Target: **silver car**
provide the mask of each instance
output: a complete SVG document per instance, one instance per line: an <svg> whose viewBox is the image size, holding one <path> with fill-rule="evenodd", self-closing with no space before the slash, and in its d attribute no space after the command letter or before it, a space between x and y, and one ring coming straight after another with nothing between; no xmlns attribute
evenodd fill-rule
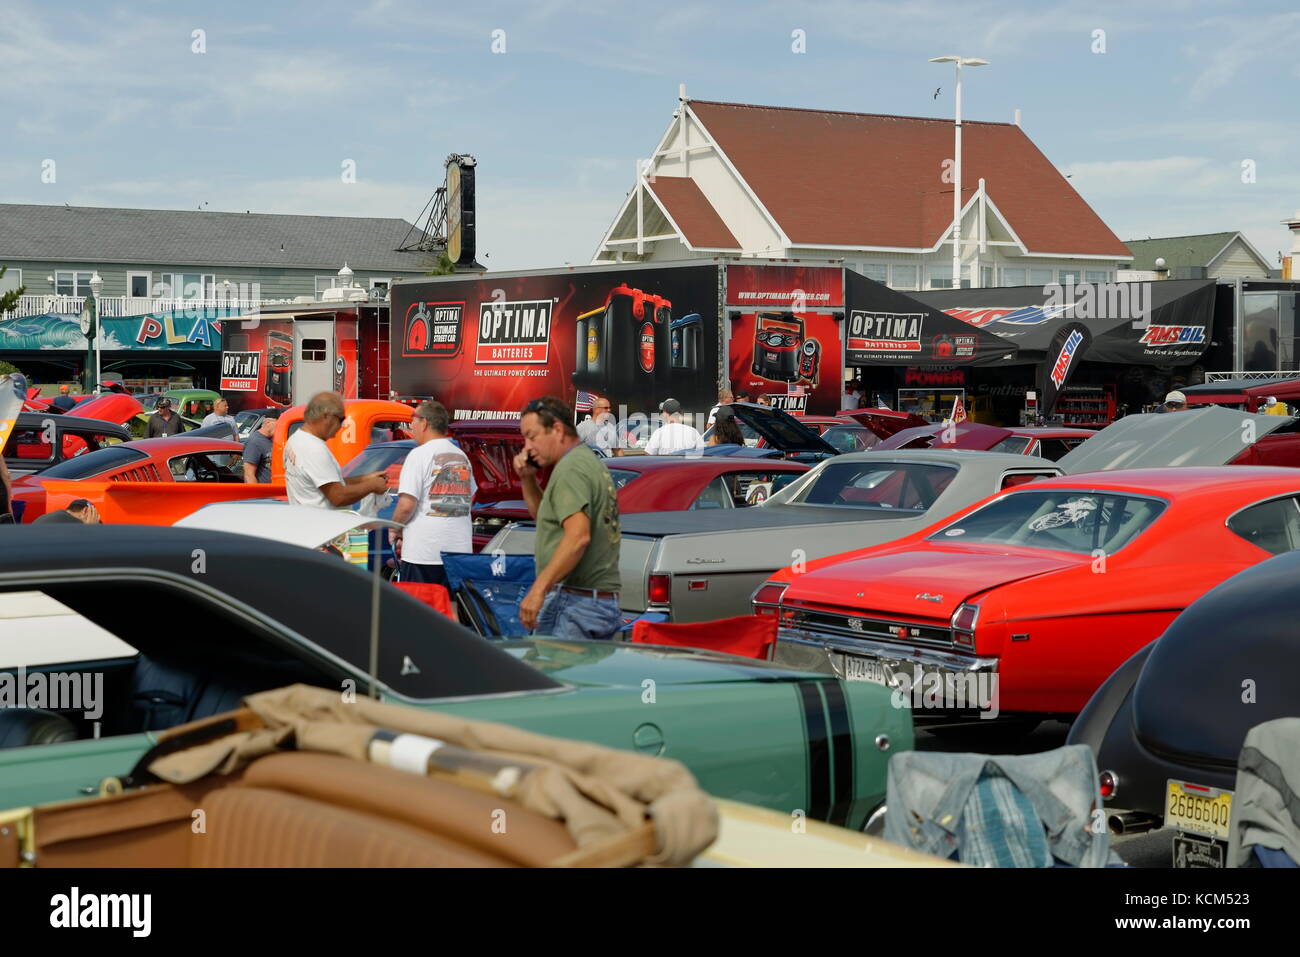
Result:
<svg viewBox="0 0 1300 957"><path fill-rule="evenodd" d="M622 517L620 605L627 615L659 611L675 622L695 622L751 613L750 596L775 570L866 546L885 543L922 529L1006 487L1062 473L1054 463L1037 457L976 451L925 449L851 453L829 458L760 505L741 509L642 513ZM533 554L534 525L521 523L505 527L484 549L516 554Z"/></svg>

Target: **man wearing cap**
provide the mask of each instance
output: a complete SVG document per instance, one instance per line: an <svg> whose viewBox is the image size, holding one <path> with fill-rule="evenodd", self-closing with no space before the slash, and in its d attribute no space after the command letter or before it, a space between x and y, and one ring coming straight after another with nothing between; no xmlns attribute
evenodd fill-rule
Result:
<svg viewBox="0 0 1300 957"><path fill-rule="evenodd" d="M1286 404L1278 401L1276 397L1271 396L1266 399L1263 414L1284 416L1289 415Z"/></svg>
<svg viewBox="0 0 1300 957"><path fill-rule="evenodd" d="M1188 409L1188 405L1186 397L1183 392L1175 390L1168 393L1164 400L1162 411L1171 412L1184 411Z"/></svg>
<svg viewBox="0 0 1300 957"><path fill-rule="evenodd" d="M164 396L158 399L155 411L148 421L147 437L151 438L158 437L173 436L181 433L184 429L181 417L172 411L172 403L170 398Z"/></svg>
<svg viewBox="0 0 1300 957"><path fill-rule="evenodd" d="M59 388L60 393L56 398L51 401L50 406L55 409L61 412L66 412L70 411L76 407L76 401L69 393L69 388L67 384L62 384Z"/></svg>
<svg viewBox="0 0 1300 957"><path fill-rule="evenodd" d="M681 404L675 399L669 398L660 404L664 424L652 434L646 445L646 453L653 455L668 455L683 454L693 457L702 456L704 448L704 440L699 431L681 421Z"/></svg>

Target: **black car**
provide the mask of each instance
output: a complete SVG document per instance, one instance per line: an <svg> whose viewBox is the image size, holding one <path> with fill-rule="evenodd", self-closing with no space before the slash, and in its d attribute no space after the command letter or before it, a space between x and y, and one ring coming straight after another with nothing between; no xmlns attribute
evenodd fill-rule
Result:
<svg viewBox="0 0 1300 957"><path fill-rule="evenodd" d="M1296 629L1295 584L1300 574L1300 551L1273 557L1224 581L1183 611L1160 637L1132 656L1099 688L1075 722L1067 743L1088 745L1096 755L1111 828L1116 834L1165 826L1175 828L1174 866L1224 866L1238 759L1247 731L1265 721L1300 715L1300 632Z"/></svg>
<svg viewBox="0 0 1300 957"><path fill-rule="evenodd" d="M116 442L129 441L132 437L128 428L122 425L101 420L41 412L20 412L2 453L11 476L17 477L37 472L80 454L96 450Z"/></svg>

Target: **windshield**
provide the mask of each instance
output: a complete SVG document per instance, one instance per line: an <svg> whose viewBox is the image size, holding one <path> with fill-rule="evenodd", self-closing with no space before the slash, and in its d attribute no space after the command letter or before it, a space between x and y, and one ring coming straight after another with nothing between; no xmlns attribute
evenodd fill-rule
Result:
<svg viewBox="0 0 1300 957"><path fill-rule="evenodd" d="M131 462L146 459L147 455L139 450L127 448L119 445L107 447L65 460L39 472L41 478L84 479Z"/></svg>
<svg viewBox="0 0 1300 957"><path fill-rule="evenodd" d="M848 462L831 460L767 501L766 505L783 504L831 506L922 512L928 510L956 476L957 468L944 465L871 461Z"/></svg>
<svg viewBox="0 0 1300 957"><path fill-rule="evenodd" d="M399 445L386 445L375 447L369 447L343 467L342 473L345 478L376 472L388 472L389 488L395 490L400 474L400 467L412 450L413 446Z"/></svg>
<svg viewBox="0 0 1300 957"><path fill-rule="evenodd" d="M871 448L877 442L877 437L865 428L853 426L833 426L822 433L822 438L838 452L846 452L861 451Z"/></svg>
<svg viewBox="0 0 1300 957"><path fill-rule="evenodd" d="M1030 441L1030 437L1012 435L1002 440L988 450L992 452L1014 454L1023 454L1028 446Z"/></svg>
<svg viewBox="0 0 1300 957"><path fill-rule="evenodd" d="M994 501L930 536L933 541L952 540L985 544L1022 546L1086 554L1112 554L1127 545L1145 530L1167 506L1167 501L1149 497L1103 492L1053 489L1012 493Z"/></svg>

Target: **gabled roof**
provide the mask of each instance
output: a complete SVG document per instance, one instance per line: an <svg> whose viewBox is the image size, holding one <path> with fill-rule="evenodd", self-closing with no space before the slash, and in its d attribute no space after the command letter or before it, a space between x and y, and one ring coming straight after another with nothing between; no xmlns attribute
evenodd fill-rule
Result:
<svg viewBox="0 0 1300 957"><path fill-rule="evenodd" d="M1269 265L1243 236L1237 230L1205 234L1126 241L1134 257L1131 268L1137 270L1154 270L1156 258L1164 258L1168 268L1187 267L1206 267L1239 236L1252 255L1259 260L1262 269L1269 270Z"/></svg>
<svg viewBox="0 0 1300 957"><path fill-rule="evenodd" d="M761 106L690 100L688 106L794 245L932 249L951 225L952 186L941 181L944 164L953 154L953 122L948 120ZM963 204L972 196L980 177L1008 223L1031 253L1128 257L1129 251L1023 132L1014 124L963 122Z"/></svg>
<svg viewBox="0 0 1300 957"><path fill-rule="evenodd" d="M681 232L683 238L694 249L741 250L740 244L692 178L658 176L647 184L664 211Z"/></svg>
<svg viewBox="0 0 1300 957"><path fill-rule="evenodd" d="M410 232L410 243L423 235L401 219L57 206L0 204L0 259L30 259L88 263L107 262L154 264L315 268L337 271L345 261L355 270L428 271L436 261L427 253L395 252Z"/></svg>

